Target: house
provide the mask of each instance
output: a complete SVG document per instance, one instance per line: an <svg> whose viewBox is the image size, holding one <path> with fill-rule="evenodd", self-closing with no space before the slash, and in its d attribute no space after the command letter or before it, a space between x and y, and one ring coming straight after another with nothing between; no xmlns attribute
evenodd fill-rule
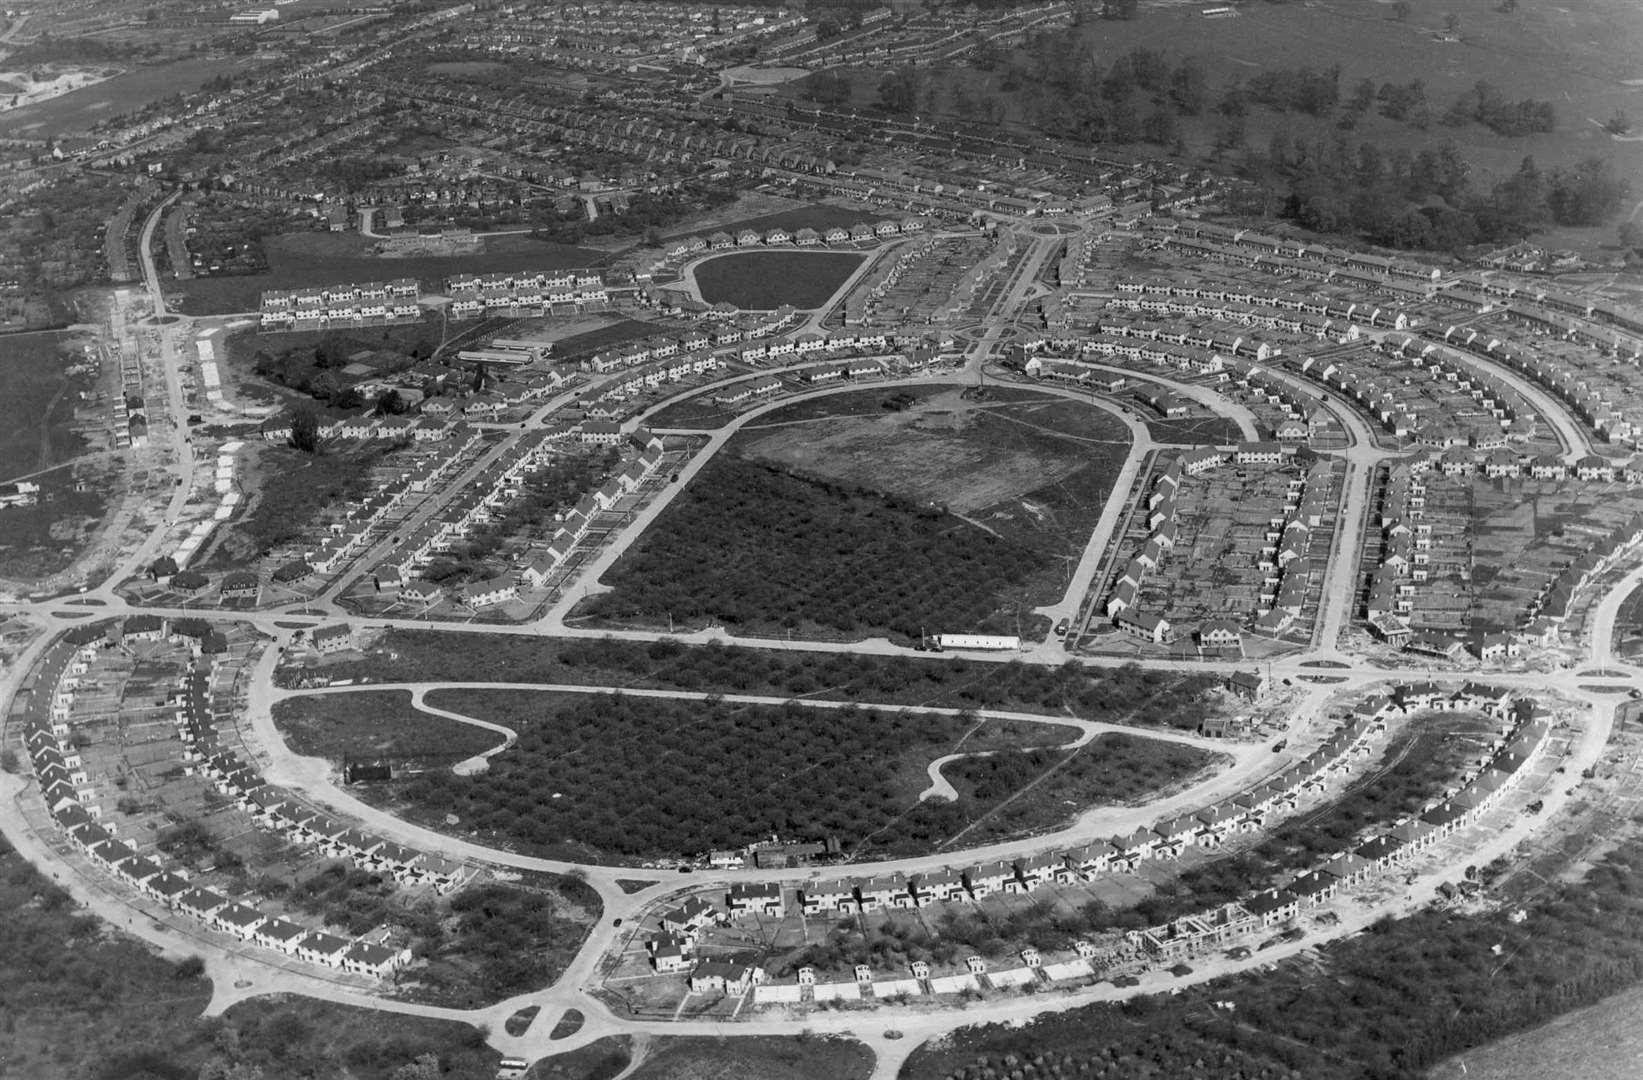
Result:
<svg viewBox="0 0 1643 1080"><path fill-rule="evenodd" d="M315 651L323 655L346 650L352 646L351 628L346 622L317 628L312 632L310 640Z"/></svg>
<svg viewBox="0 0 1643 1080"><path fill-rule="evenodd" d="M343 957L350 947L350 943L343 938L321 931L315 931L310 933L297 944L295 951L298 958L306 962L332 967L340 967Z"/></svg>
<svg viewBox="0 0 1643 1080"><path fill-rule="evenodd" d="M765 974L762 969L749 964L720 960L705 960L697 963L689 977L689 987L692 992L704 992L716 990L735 996L745 994L753 985L764 982Z"/></svg>
<svg viewBox="0 0 1643 1080"><path fill-rule="evenodd" d="M515 601L517 597L517 586L511 578L503 576L467 583L458 589L458 599L471 608L477 609Z"/></svg>
<svg viewBox="0 0 1643 1080"><path fill-rule="evenodd" d="M1206 650L1217 649L1239 649L1242 645L1242 637L1241 628L1238 623L1230 619L1211 619L1202 624L1197 633L1199 647Z"/></svg>
<svg viewBox="0 0 1643 1080"><path fill-rule="evenodd" d="M224 907L213 916L212 923L215 928L245 940L251 940L257 928L269 920L267 915L246 904L235 902Z"/></svg>
<svg viewBox="0 0 1643 1080"><path fill-rule="evenodd" d="M396 948L383 944L360 941L350 946L342 955L340 966L347 972L378 978L382 978L409 964L412 955L408 948Z"/></svg>
<svg viewBox="0 0 1643 1080"><path fill-rule="evenodd" d="M668 934L662 934L646 942L653 968L659 973L672 973L682 971L689 967L692 962L693 944L688 938L683 938Z"/></svg>
<svg viewBox="0 0 1643 1080"><path fill-rule="evenodd" d="M1261 921L1263 927L1270 927L1293 919L1299 913L1299 901L1296 895L1286 890L1268 890L1244 901L1244 908Z"/></svg>
<svg viewBox="0 0 1643 1080"><path fill-rule="evenodd" d="M261 924L253 931L252 940L258 945L288 953L293 952L297 944L309 932L305 927L282 918L274 918Z"/></svg>
<svg viewBox="0 0 1643 1080"><path fill-rule="evenodd" d="M817 882L806 884L800 893L802 909L808 914L825 913L853 913L857 908L854 889L850 884L836 882Z"/></svg>
<svg viewBox="0 0 1643 1080"><path fill-rule="evenodd" d="M1258 670L1250 672L1236 672L1226 678L1226 686L1234 694L1248 700L1257 700L1268 691L1268 681L1265 675Z"/></svg>
<svg viewBox="0 0 1643 1080"><path fill-rule="evenodd" d="M227 898L209 889L192 888L178 897L175 902L175 906L184 913L201 921L208 921L219 911L230 903Z"/></svg>
<svg viewBox="0 0 1643 1080"><path fill-rule="evenodd" d="M438 602L442 594L441 588L434 583L419 579L410 581L401 588L400 593L401 598L411 602L431 605Z"/></svg>
<svg viewBox="0 0 1643 1080"><path fill-rule="evenodd" d="M258 599L260 588L259 580L255 574L242 571L235 571L226 575L221 584L220 595L223 600L250 600L254 602Z"/></svg>
<svg viewBox="0 0 1643 1080"><path fill-rule="evenodd" d="M716 910L713 905L698 897L690 897L679 907L663 914L660 923L662 930L677 934L694 934L697 930L715 920Z"/></svg>
<svg viewBox="0 0 1643 1080"><path fill-rule="evenodd" d="M1131 607L1117 612L1114 622L1119 628L1130 635L1155 644L1166 644L1173 641L1173 631L1168 621L1157 615L1134 611Z"/></svg>
<svg viewBox="0 0 1643 1080"><path fill-rule="evenodd" d="M756 884L738 883L730 887L725 903L732 919L737 919L752 914L757 914L780 918L785 912L781 887L775 883Z"/></svg>

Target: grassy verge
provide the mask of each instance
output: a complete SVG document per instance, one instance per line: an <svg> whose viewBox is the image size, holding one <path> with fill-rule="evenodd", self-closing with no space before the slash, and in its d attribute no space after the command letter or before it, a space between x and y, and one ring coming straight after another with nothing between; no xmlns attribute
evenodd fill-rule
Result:
<svg viewBox="0 0 1643 1080"><path fill-rule="evenodd" d="M625 1036L608 1036L563 1054L544 1059L535 1064L527 1074L527 1080L610 1080L621 1073L632 1060L632 1040Z"/></svg>
<svg viewBox="0 0 1643 1080"><path fill-rule="evenodd" d="M397 759L461 759L486 751L502 740L496 733L412 708L410 691L384 691L290 698L276 704L273 711L275 723L291 749L299 754L337 760L347 757L382 756Z"/></svg>
<svg viewBox="0 0 1643 1080"><path fill-rule="evenodd" d="M631 1074L633 1080L767 1080L776 1076L789 1080L865 1080L872 1072L873 1056L866 1046L852 1039L804 1034L792 1037L763 1036L720 1039L708 1038L673 1038L658 1040L650 1056Z"/></svg>

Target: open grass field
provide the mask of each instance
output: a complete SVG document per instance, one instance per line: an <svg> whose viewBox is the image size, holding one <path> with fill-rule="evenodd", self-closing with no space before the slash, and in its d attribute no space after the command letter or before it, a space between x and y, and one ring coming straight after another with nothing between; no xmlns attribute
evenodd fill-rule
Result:
<svg viewBox="0 0 1643 1080"><path fill-rule="evenodd" d="M626 1036L607 1036L566 1053L543 1059L536 1063L526 1075L526 1080L612 1080L626 1069L632 1058L632 1040Z"/></svg>
<svg viewBox="0 0 1643 1080"><path fill-rule="evenodd" d="M96 378L81 365L82 356L69 334L51 332L0 336L0 374L8 391L0 400L0 483L27 477L40 488L35 505L0 508L0 575L15 579L38 579L65 567L83 547L86 538L102 517L120 467L116 458L92 455L75 464L56 467L97 449L83 434L76 412L83 409L82 394L91 392Z"/></svg>
<svg viewBox="0 0 1643 1080"><path fill-rule="evenodd" d="M513 727L521 733L516 747L492 759L489 771L467 777L434 771L392 786L384 795L416 817L439 823L454 813L467 833L520 850L576 853L602 858L650 858L739 845L771 832L790 837L836 837L847 850L930 851L1059 764L1058 758L1032 756L1070 737L1063 726L872 710L843 710L536 691L451 688L430 693L427 703ZM1089 748L1089 768L1065 769L1067 780L1050 783L1051 800L1027 800L988 835L1018 834L1060 824L1075 808L1130 799L1183 778L1208 764L1209 756L1141 737L1112 737ZM955 802L919 802L929 762L951 753L1026 747L1026 769L990 770ZM322 699L332 711L343 699Z"/></svg>
<svg viewBox="0 0 1643 1080"><path fill-rule="evenodd" d="M5 482L73 457L84 449L84 441L73 429L74 412L80 392L91 388L92 375L82 368L80 350L72 346L74 336L64 332L42 332L0 336L0 376L7 390L0 398L0 482Z"/></svg>
<svg viewBox="0 0 1643 1080"><path fill-rule="evenodd" d="M640 320L624 318L607 321L604 325L585 330L556 341L553 356L555 360L588 356L621 343L658 334L660 329L657 325Z"/></svg>
<svg viewBox="0 0 1643 1080"><path fill-rule="evenodd" d="M1544 1025L1477 1048L1442 1063L1427 1073L1429 1080L1527 1080L1556 1076L1579 1077L1583 1080L1633 1080L1643 1056L1643 988L1619 993L1597 1004L1567 1014Z"/></svg>
<svg viewBox="0 0 1643 1080"><path fill-rule="evenodd" d="M860 265L864 257L855 253L797 249L787 250L735 252L711 258L694 266L690 271L704 301L711 304L725 302L745 310L773 310L786 305L801 309L817 308L827 301Z"/></svg>
<svg viewBox="0 0 1643 1080"><path fill-rule="evenodd" d="M962 759L948 764L942 771L960 795L953 808L968 819L946 839L973 845L1063 824L1091 805L1120 804L1144 797L1154 798L1162 788L1182 782L1214 764L1214 755L1179 744L1115 734L1102 736L1075 750L1039 749Z"/></svg>
<svg viewBox="0 0 1643 1080"><path fill-rule="evenodd" d="M629 1076L634 1080L773 1080L865 1080L873 1071L873 1054L855 1039L806 1034L792 1037L763 1036L726 1038L688 1037L658 1039L647 1056Z"/></svg>
<svg viewBox="0 0 1643 1080"><path fill-rule="evenodd" d="M449 275L524 269L556 269L594 265L605 257L602 253L533 239L527 234L487 237L484 251L475 254L397 258L372 255L371 240L358 234L305 231L279 234L264 241L269 272L244 276L198 277L173 285L184 296L180 309L184 314L199 315L255 311L262 291L410 277L419 279L425 291L438 292Z"/></svg>
<svg viewBox="0 0 1643 1080"><path fill-rule="evenodd" d="M278 702L273 709L275 722L293 752L335 760L350 756L363 756L463 758L483 752L501 741L495 733L413 708L409 690L386 690L382 691L292 698Z"/></svg>
<svg viewBox="0 0 1643 1080"><path fill-rule="evenodd" d="M119 76L50 100L0 114L0 134L28 138L58 137L84 130L99 122L135 111L170 95L192 92L217 75L241 70L241 62L233 58L191 58L150 67L137 68Z"/></svg>
<svg viewBox="0 0 1643 1080"><path fill-rule="evenodd" d="M1015 612L1056 600L1106 501L1129 444L1126 427L1106 411L1058 397L1011 389L975 402L955 387L920 389L912 406L897 412L883 409L884 390L867 390L796 403L745 427L606 576L615 592L592 599L586 612L617 621L724 621L755 633L894 634L965 632L978 626L1019 633ZM698 556L675 560L681 546L702 549Z"/></svg>

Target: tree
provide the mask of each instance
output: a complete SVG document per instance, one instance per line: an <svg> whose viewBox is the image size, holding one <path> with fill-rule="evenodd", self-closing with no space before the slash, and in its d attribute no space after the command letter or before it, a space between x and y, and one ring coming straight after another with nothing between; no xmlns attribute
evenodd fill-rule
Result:
<svg viewBox="0 0 1643 1080"><path fill-rule="evenodd" d="M1627 134L1632 129L1632 123L1629 116L1617 107L1610 118L1603 124L1603 128L1612 135L1619 136Z"/></svg>
<svg viewBox="0 0 1643 1080"><path fill-rule="evenodd" d="M1501 0L1499 11L1509 14L1517 11L1519 5L1518 0Z"/></svg>
<svg viewBox="0 0 1643 1080"><path fill-rule="evenodd" d="M303 452L313 454L319 452L319 422L317 412L309 406L298 410L292 417L290 443L293 447Z"/></svg>
<svg viewBox="0 0 1643 1080"><path fill-rule="evenodd" d="M1445 16L1445 26L1447 33L1453 36L1458 36L1460 31L1461 21L1458 15L1450 13Z"/></svg>
<svg viewBox="0 0 1643 1080"><path fill-rule="evenodd" d="M1407 22L1411 13L1411 6L1408 0L1396 0L1391 9L1395 19L1400 22Z"/></svg>
<svg viewBox="0 0 1643 1080"><path fill-rule="evenodd" d="M1643 252L1643 225L1634 220L1628 220L1620 225L1618 235L1621 246L1628 251Z"/></svg>
<svg viewBox="0 0 1643 1080"><path fill-rule="evenodd" d="M375 403L375 409L379 415L401 415L407 411L407 403L397 389L388 389L379 395Z"/></svg>
<svg viewBox="0 0 1643 1080"><path fill-rule="evenodd" d="M879 104L888 112L899 114L911 114L918 103L920 84L917 70L910 66L904 66L884 75L878 89Z"/></svg>

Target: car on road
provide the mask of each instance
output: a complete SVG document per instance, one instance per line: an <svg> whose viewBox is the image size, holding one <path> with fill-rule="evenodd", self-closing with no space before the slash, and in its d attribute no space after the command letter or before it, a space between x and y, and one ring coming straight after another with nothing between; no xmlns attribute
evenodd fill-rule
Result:
<svg viewBox="0 0 1643 1080"><path fill-rule="evenodd" d="M1054 629L1056 636L1061 637L1065 637L1070 628L1070 620L1066 618L1062 618L1056 625Z"/></svg>

